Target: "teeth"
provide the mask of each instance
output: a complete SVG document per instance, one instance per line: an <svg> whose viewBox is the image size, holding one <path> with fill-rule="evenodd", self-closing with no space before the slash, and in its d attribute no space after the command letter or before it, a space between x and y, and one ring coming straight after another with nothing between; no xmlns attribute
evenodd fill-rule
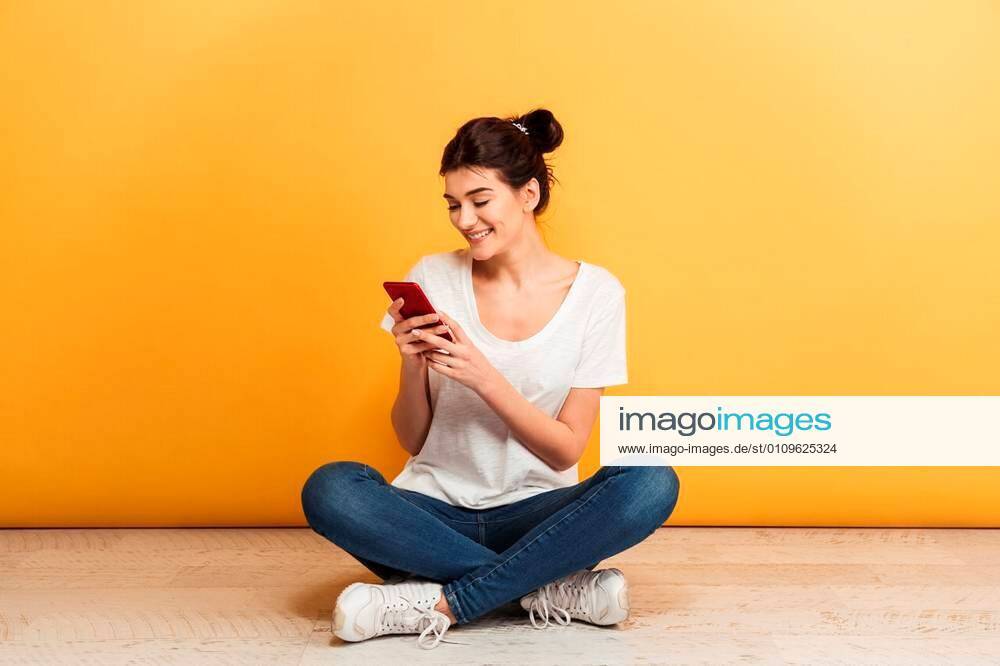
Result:
<svg viewBox="0 0 1000 666"><path fill-rule="evenodd" d="M469 235L469 238L475 239L479 239L484 237L489 234L492 230L491 229L487 229L480 233L475 234L473 235Z"/></svg>

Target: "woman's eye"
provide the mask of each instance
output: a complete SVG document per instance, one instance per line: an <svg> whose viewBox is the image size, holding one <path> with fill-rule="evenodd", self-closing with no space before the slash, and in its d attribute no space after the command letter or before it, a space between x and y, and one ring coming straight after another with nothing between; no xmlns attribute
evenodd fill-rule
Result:
<svg viewBox="0 0 1000 666"><path fill-rule="evenodd" d="M479 202L474 202L475 206L477 207L481 207L489 203L489 200L485 201ZM448 206L448 210L456 210L460 208L461 207L456 205L454 206Z"/></svg>

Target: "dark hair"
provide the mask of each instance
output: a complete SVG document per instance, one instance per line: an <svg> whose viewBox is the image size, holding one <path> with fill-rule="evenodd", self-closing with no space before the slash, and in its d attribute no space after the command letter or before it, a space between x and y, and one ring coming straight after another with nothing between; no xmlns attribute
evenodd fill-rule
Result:
<svg viewBox="0 0 1000 666"><path fill-rule="evenodd" d="M463 167L479 167L496 169L500 180L514 189L522 187L533 177L537 179L540 189L540 198L535 210L536 215L542 213L547 206L552 182L557 182L550 166L545 161L542 155L552 152L563 142L563 128L551 112L541 107L521 116L495 117L482 117L471 120L462 125L444 149L439 175L444 176L447 172ZM527 129L527 135L512 123L516 122Z"/></svg>

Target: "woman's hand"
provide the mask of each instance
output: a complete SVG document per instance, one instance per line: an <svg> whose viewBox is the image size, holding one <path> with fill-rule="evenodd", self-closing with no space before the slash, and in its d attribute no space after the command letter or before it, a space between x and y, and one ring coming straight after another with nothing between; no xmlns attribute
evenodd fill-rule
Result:
<svg viewBox="0 0 1000 666"><path fill-rule="evenodd" d="M404 298L399 298L391 304L387 311L395 322L391 330L404 363L418 367L426 366L429 361L421 354L426 351L434 349L435 345L426 342L411 334L411 330L419 330L415 328L438 320L438 314L422 315L405 319L400 315L400 310L404 302ZM438 326L420 330L439 332L448 331L447 325L442 324Z"/></svg>
<svg viewBox="0 0 1000 666"><path fill-rule="evenodd" d="M440 316L455 342L451 342L425 330L414 329L412 335L430 343L431 349L420 353L430 362L429 367L439 373L456 380L481 395L487 390L497 385L503 376L471 341L460 325L441 311ZM447 353L435 351L443 348Z"/></svg>

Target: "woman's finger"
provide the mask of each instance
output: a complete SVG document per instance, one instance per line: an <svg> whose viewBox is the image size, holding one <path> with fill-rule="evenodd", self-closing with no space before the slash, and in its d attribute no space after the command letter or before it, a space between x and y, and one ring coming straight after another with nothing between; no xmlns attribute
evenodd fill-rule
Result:
<svg viewBox="0 0 1000 666"><path fill-rule="evenodd" d="M401 297L394 300L390 305L387 311L396 323L397 322L402 321L402 317L400 313L400 310L405 300Z"/></svg>
<svg viewBox="0 0 1000 666"><path fill-rule="evenodd" d="M453 354L459 349L458 345L443 338L428 332L424 329L414 329L411 333L413 336L426 341L432 344L437 348L445 349L447 351Z"/></svg>
<svg viewBox="0 0 1000 666"><path fill-rule="evenodd" d="M403 348L406 349L415 354L425 354L434 349L434 346L423 341L416 340L403 343Z"/></svg>
<svg viewBox="0 0 1000 666"><path fill-rule="evenodd" d="M422 355L429 361L436 364L446 363L438 357L443 355L430 348L430 350L422 351Z"/></svg>
<svg viewBox="0 0 1000 666"><path fill-rule="evenodd" d="M435 324L439 322L439 313L431 313L424 315L420 315L404 320L407 327L414 328L422 327L428 324Z"/></svg>
<svg viewBox="0 0 1000 666"><path fill-rule="evenodd" d="M436 350L429 350L422 353L428 360L451 367L455 367L456 361L455 357Z"/></svg>
<svg viewBox="0 0 1000 666"><path fill-rule="evenodd" d="M426 349L434 349L435 345L420 337L412 335L412 331L408 331L401 333L397 336L398 343L402 346L411 345L415 345L422 351ZM446 325L442 324L436 327L424 329L419 329L422 333L435 332L443 332L448 329Z"/></svg>
<svg viewBox="0 0 1000 666"><path fill-rule="evenodd" d="M454 379L457 377L457 370L454 368L442 363L431 361L426 365L431 369L439 373Z"/></svg>
<svg viewBox="0 0 1000 666"><path fill-rule="evenodd" d="M457 342L467 342L467 337L463 329L460 325L444 312L440 312L441 318L442 321L450 327L452 336Z"/></svg>

